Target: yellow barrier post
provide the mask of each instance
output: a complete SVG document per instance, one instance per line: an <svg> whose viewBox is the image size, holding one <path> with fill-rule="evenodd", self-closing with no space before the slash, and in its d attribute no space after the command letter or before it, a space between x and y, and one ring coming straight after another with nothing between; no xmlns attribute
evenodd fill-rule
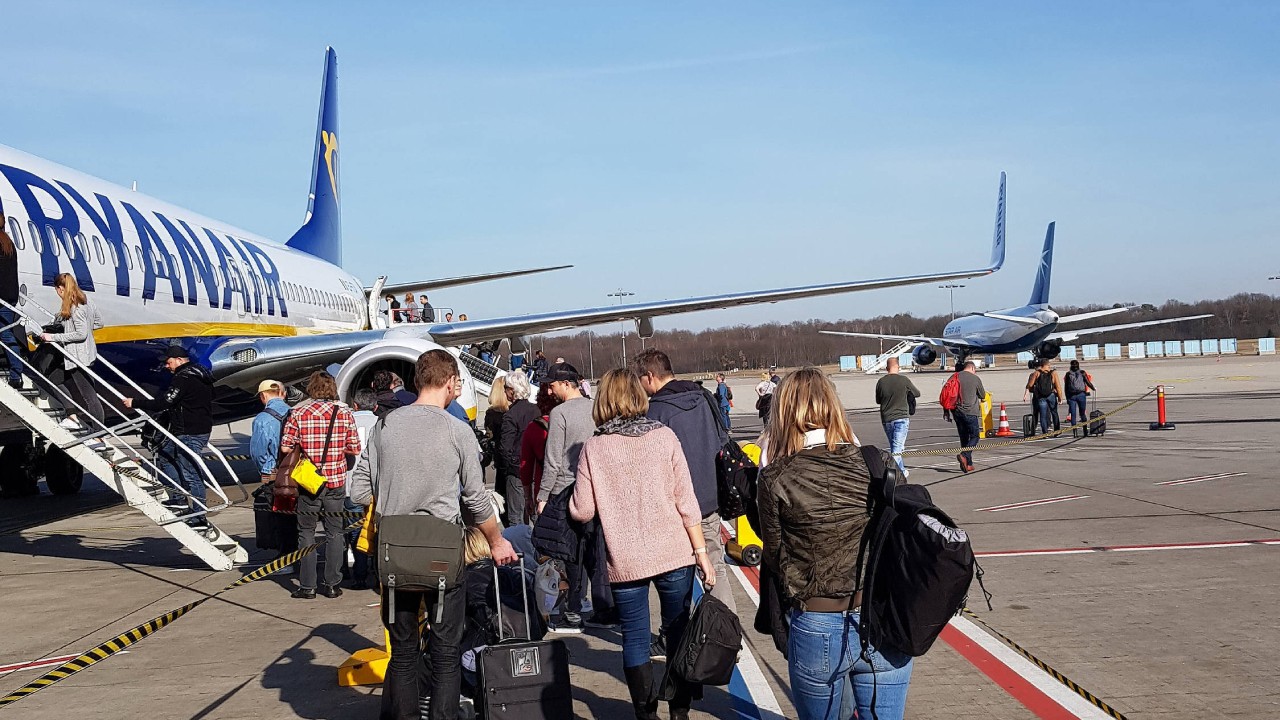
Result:
<svg viewBox="0 0 1280 720"><path fill-rule="evenodd" d="M351 655L338 669L338 684L343 687L376 685L383 684L390 656L389 632L384 629L385 648L381 647L368 648L360 650Z"/></svg>
<svg viewBox="0 0 1280 720"><path fill-rule="evenodd" d="M982 420L979 437L984 438L989 436L994 427L994 424L992 412L993 408L992 395L988 391L981 403L981 414Z"/></svg>

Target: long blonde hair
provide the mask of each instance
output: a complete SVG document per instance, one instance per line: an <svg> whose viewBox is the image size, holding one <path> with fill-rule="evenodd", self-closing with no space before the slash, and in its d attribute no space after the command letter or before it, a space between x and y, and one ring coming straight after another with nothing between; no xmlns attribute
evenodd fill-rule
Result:
<svg viewBox="0 0 1280 720"><path fill-rule="evenodd" d="M505 376L500 376L493 382L488 398L489 408L501 412L506 412L511 407L506 396L506 383Z"/></svg>
<svg viewBox="0 0 1280 720"><path fill-rule="evenodd" d="M64 289L60 314L65 319L69 319L76 306L87 304L87 297L80 288L74 276L68 273L61 273L55 278L54 287Z"/></svg>
<svg viewBox="0 0 1280 720"><path fill-rule="evenodd" d="M475 527L468 527L464 532L464 564L469 565L483 559L492 557L490 544L482 531Z"/></svg>
<svg viewBox="0 0 1280 720"><path fill-rule="evenodd" d="M833 451L838 445L855 443L856 439L846 419L844 411L834 384L822 371L814 367L805 367L790 374L783 379L774 393L767 432L770 461L777 460L798 453L804 446L805 432L821 429L826 431L826 448Z"/></svg>

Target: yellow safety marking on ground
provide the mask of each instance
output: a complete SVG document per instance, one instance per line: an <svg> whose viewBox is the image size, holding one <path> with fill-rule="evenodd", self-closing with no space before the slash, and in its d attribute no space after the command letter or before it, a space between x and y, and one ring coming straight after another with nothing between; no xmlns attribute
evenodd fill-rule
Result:
<svg viewBox="0 0 1280 720"><path fill-rule="evenodd" d="M0 708L16 702L116 654L167 626L202 604L230 590L266 577L293 563L315 551L320 545L313 544L277 559L245 575L216 593L194 601L149 620L109 640L65 663L0 699Z"/></svg>
<svg viewBox="0 0 1280 720"><path fill-rule="evenodd" d="M1241 375L1237 376L1220 376L1216 379L1230 381L1251 381L1256 379L1255 376L1247 375Z"/></svg>

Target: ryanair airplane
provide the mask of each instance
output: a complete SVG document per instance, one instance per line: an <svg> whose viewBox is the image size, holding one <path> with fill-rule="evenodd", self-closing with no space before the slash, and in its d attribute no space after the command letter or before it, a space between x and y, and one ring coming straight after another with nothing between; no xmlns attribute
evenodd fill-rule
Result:
<svg viewBox="0 0 1280 720"><path fill-rule="evenodd" d="M968 270L459 322L386 325L377 307L384 293L416 292L557 269L543 268L393 285L366 285L342 268L340 169L341 150L337 103L337 59L331 47L326 54L308 211L303 225L283 244L8 147L0 146L0 211L18 250L25 313L39 322L35 307L57 309L54 281L59 272L71 273L100 311L106 326L94 333L101 354L151 393L167 385L169 376L159 364L167 345L186 346L194 359L212 370L218 387L215 422L228 422L257 413L256 385L265 378L296 382L315 370L340 364L339 386L344 398L351 389L368 386L373 371L390 368L411 382L413 362L425 350L483 342L509 340L515 353L523 350L522 336L621 320L635 321L642 335L652 335L652 319L657 316L889 287L969 278L996 272L1004 258L1004 182L1002 173L994 244L989 265ZM14 414L0 407L0 432L22 429ZM474 418L474 384L464 363L467 393L462 400Z"/></svg>

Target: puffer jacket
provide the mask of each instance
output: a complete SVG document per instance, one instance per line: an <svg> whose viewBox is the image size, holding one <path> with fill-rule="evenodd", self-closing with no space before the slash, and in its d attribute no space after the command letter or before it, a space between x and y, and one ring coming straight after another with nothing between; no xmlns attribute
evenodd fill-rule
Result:
<svg viewBox="0 0 1280 720"><path fill-rule="evenodd" d="M862 535L869 519L867 501L870 473L858 447L848 444L830 452L823 446L803 450L789 457L772 461L761 472L758 494L764 564L780 577L788 600L804 601L814 598L848 598L854 593L856 562Z"/></svg>

